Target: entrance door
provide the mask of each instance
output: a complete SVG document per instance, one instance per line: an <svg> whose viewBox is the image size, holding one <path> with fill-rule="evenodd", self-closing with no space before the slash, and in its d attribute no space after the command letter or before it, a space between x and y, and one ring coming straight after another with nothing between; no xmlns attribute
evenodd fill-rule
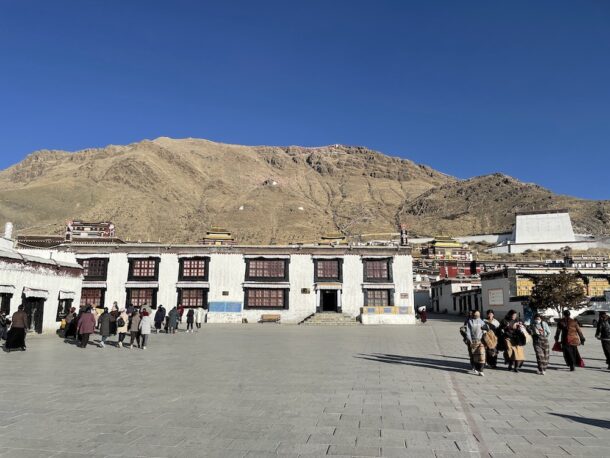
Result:
<svg viewBox="0 0 610 458"><path fill-rule="evenodd" d="M33 329L36 333L42 333L43 323L43 317L44 305L45 299L41 298L33 298L29 297L23 299L24 306L24 310L27 314L28 318L29 329Z"/></svg>
<svg viewBox="0 0 610 458"><path fill-rule="evenodd" d="M338 312L338 304L337 300L338 296L337 294L337 290L320 290L321 298L320 296L321 304L321 308L323 312Z"/></svg>

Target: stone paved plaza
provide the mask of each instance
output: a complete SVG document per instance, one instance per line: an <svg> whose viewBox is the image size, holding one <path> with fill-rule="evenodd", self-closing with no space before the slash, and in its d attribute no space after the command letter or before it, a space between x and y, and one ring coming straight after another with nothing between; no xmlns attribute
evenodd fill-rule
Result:
<svg viewBox="0 0 610 458"><path fill-rule="evenodd" d="M533 350L528 348L528 362L522 374L488 370L485 378L468 374L466 351L454 322L433 319L425 325L402 327L311 327L280 325L207 325L197 334L153 335L147 350L129 350L110 347L80 349L52 336L31 337L27 352L2 353L0 408L0 453L2 457L86 457L127 456L166 457L319 456L323 455L444 457L457 456L610 456L610 372L606 371L600 347L590 327L584 331L588 339L583 351L588 367L570 374L557 353L551 357L551 371L544 377L535 374Z"/></svg>

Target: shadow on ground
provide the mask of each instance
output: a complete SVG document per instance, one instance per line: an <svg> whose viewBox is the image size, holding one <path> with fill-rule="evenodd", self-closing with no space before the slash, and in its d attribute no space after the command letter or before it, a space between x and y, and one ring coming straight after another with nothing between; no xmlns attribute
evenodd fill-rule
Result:
<svg viewBox="0 0 610 458"><path fill-rule="evenodd" d="M587 425L594 426L606 429L610 429L610 421L598 419L588 418L565 414L555 413L549 412L550 415L561 417L565 419L571 420L575 422L582 423Z"/></svg>

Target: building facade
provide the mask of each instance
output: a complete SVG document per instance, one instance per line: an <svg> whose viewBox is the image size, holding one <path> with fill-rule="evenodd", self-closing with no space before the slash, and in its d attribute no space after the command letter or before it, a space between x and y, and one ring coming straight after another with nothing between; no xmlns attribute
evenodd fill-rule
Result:
<svg viewBox="0 0 610 458"><path fill-rule="evenodd" d="M67 244L59 249L73 254L82 267L84 277L80 303L98 306L111 306L115 301L121 306L128 304L173 307L181 303L185 307L205 307L208 311L207 322L255 322L260 320L262 314L279 314L283 323L297 323L317 312L337 312L356 317L361 315L364 307L390 310L392 316L400 308L403 318L392 318L396 322L414 322L412 260L409 247L331 246L224 246L137 244Z"/></svg>
<svg viewBox="0 0 610 458"><path fill-rule="evenodd" d="M431 305L432 311L440 313L461 314L456 297L454 294L460 292L470 290L481 286L480 279L476 278L445 278L432 283L431 288Z"/></svg>
<svg viewBox="0 0 610 458"><path fill-rule="evenodd" d="M82 267L73 260L69 261L70 256L52 256L49 252L45 255L40 252L38 256L20 252L13 249L14 242L10 233L0 238L0 307L9 316L16 312L19 305L23 305L28 316L30 331L40 333L47 331L54 331L59 327L59 323L68 312L71 306L80 302L80 295L82 279Z"/></svg>

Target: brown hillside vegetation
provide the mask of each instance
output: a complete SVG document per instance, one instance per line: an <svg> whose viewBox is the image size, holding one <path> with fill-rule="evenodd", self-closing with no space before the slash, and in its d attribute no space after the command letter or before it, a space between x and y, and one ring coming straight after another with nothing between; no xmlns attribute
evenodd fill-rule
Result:
<svg viewBox="0 0 610 458"><path fill-rule="evenodd" d="M159 139L126 145L84 150L74 153L44 150L32 154L19 164L0 172L0 220L13 221L21 234L60 233L67 219L110 220L116 224L119 236L125 239L173 242L193 242L199 240L210 226L219 225L231 230L241 243L281 243L318 240L323 233L338 232L348 235L394 232L399 221L407 222L412 232L432 235L442 233L450 235L509 230L514 209L569 207L578 229L597 233L610 232L610 202L596 202L555 195L542 188L499 175L461 181L411 161L387 156L366 148L337 145L317 148L289 147L255 147L223 144L197 139Z"/></svg>

